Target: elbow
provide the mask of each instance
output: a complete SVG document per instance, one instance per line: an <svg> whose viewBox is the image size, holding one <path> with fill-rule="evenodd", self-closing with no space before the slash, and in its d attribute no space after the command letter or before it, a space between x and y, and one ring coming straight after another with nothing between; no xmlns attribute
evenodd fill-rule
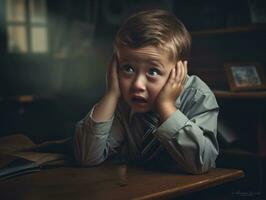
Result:
<svg viewBox="0 0 266 200"><path fill-rule="evenodd" d="M99 165L105 160L107 156L105 152L101 147L97 142L94 141L97 140L93 137L90 137L90 134L83 130L84 126L79 122L77 125L73 143L74 149L75 164L85 167L95 166Z"/></svg>
<svg viewBox="0 0 266 200"><path fill-rule="evenodd" d="M188 166L184 169L187 173L195 175L199 175L209 172L211 168L213 168L212 166L201 164L198 165Z"/></svg>
<svg viewBox="0 0 266 200"><path fill-rule="evenodd" d="M198 175L206 173L212 168L214 168L210 165L205 164L207 163L197 162L184 162L183 160L183 164L177 164L177 169L178 169L186 173L194 175Z"/></svg>
<svg viewBox="0 0 266 200"><path fill-rule="evenodd" d="M204 174L208 172L209 172L212 167L206 167L202 165L201 167L191 169L189 172L190 173L194 175L199 175Z"/></svg>
<svg viewBox="0 0 266 200"><path fill-rule="evenodd" d="M190 165L190 167L185 168L188 170L185 170L189 173L197 175L208 173L212 168L215 168L215 161L217 156L212 156L214 157L208 157L208 159L204 158L206 159L201 159L197 162L194 163L194 165Z"/></svg>
<svg viewBox="0 0 266 200"><path fill-rule="evenodd" d="M95 150L95 148L84 149L76 148L75 151L75 157L76 163L80 166L87 167L91 166L95 166L99 165L106 160L107 156L106 154L102 154L102 153Z"/></svg>
<svg viewBox="0 0 266 200"><path fill-rule="evenodd" d="M85 167L90 167L99 165L105 161L107 157L107 155L106 154L102 154L99 152L92 151L92 149L90 150L85 151L84 149L80 149L76 148L75 151L75 160L77 165Z"/></svg>
<svg viewBox="0 0 266 200"><path fill-rule="evenodd" d="M204 158L206 159L201 159L198 165L196 165L191 169L191 173L196 175L196 174L200 175L201 174L208 173L213 167L214 169L216 165L215 162L216 159L218 154L214 153L216 154L212 154L214 155L207 158L209 159Z"/></svg>
<svg viewBox="0 0 266 200"><path fill-rule="evenodd" d="M215 162L219 154L219 149L217 145L216 148L211 149L213 150L206 151L202 154L201 155L198 159L199 160L195 160L195 164L194 167L192 167L190 172L193 174L203 174L208 172L213 168L215 168L216 164Z"/></svg>

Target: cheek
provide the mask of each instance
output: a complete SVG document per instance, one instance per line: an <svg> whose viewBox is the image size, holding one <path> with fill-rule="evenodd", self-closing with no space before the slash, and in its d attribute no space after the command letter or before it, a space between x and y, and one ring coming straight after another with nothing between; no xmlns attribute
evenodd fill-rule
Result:
<svg viewBox="0 0 266 200"><path fill-rule="evenodd" d="M117 78L119 79L119 83L120 89L123 95L124 94L129 90L130 83L130 80L125 78L126 77L120 76Z"/></svg>
<svg viewBox="0 0 266 200"><path fill-rule="evenodd" d="M156 82L150 86L150 90L149 94L150 92L150 96L153 100L154 99L157 97L164 86L166 82L167 79L165 78L161 78L163 79L157 80L157 82Z"/></svg>

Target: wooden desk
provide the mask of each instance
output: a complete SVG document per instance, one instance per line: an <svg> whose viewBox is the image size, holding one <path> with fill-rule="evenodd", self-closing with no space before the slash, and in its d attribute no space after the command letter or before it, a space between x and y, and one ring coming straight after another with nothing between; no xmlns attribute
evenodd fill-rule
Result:
<svg viewBox="0 0 266 200"><path fill-rule="evenodd" d="M67 167L43 170L39 172L18 177L0 182L0 199L24 199L29 200L34 199L65 199L91 199L93 200L102 199L106 200L117 199L125 200L130 199L166 199L180 196L230 182L238 179L244 176L243 171L231 169L212 169L209 173L202 175L188 175L144 169L133 166L108 164L90 168L75 168Z"/></svg>

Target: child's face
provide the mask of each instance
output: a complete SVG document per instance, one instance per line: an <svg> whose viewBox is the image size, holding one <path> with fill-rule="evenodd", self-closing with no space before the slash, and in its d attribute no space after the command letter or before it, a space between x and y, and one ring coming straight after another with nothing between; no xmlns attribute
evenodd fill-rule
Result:
<svg viewBox="0 0 266 200"><path fill-rule="evenodd" d="M131 49L123 47L118 48L119 71L118 76L120 87L121 92L124 99L129 106L136 112L146 112L152 109L155 101L158 95L165 84L169 76L171 69L175 66L176 62L170 60L167 52L161 50L153 46L148 46L143 48L135 49Z"/></svg>

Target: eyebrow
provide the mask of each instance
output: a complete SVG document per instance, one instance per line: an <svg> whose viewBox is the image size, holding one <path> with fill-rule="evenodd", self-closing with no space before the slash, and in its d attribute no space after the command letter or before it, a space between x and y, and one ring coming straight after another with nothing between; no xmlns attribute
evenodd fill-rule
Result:
<svg viewBox="0 0 266 200"><path fill-rule="evenodd" d="M158 67L164 69L165 69L165 66L158 60L152 60L147 62L154 64Z"/></svg>
<svg viewBox="0 0 266 200"><path fill-rule="evenodd" d="M151 64L155 64L157 68L158 67L164 69L165 69L165 67L159 59L153 58L146 58L148 59L144 59L144 62ZM125 57L120 57L120 62L124 63L122 62L130 63L130 62L135 59L133 59L127 56L123 56Z"/></svg>

